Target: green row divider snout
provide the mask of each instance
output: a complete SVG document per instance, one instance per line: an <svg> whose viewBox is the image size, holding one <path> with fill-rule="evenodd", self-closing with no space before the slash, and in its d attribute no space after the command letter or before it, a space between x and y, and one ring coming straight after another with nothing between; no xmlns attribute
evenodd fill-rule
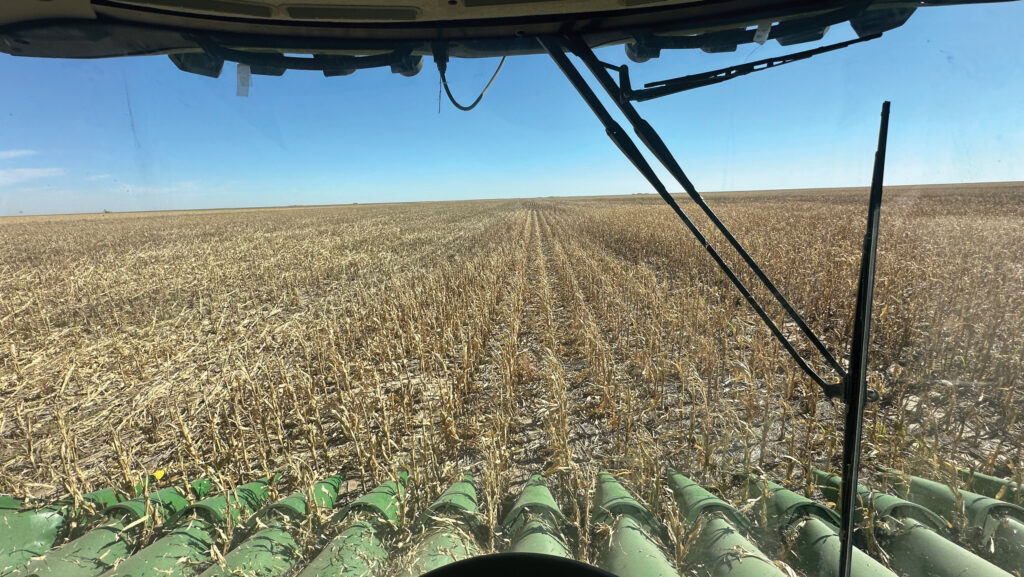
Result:
<svg viewBox="0 0 1024 577"><path fill-rule="evenodd" d="M361 577L378 574L386 564L389 557L385 542L396 531L401 501L404 497L409 473L402 471L391 481L382 484L334 514L328 523L328 527L338 527L338 533L297 577Z"/></svg>
<svg viewBox="0 0 1024 577"><path fill-rule="evenodd" d="M783 487L751 474L748 479L748 489L751 497L758 499L758 505L763 516L767 537L779 544L785 559L790 565L805 574L820 577L834 577L838 575L840 552L840 540L837 531L840 520L839 515L827 507ZM859 577L897 577L894 573L859 549L854 548L851 561L852 575Z"/></svg>
<svg viewBox="0 0 1024 577"><path fill-rule="evenodd" d="M503 524L505 533L509 536L511 541L510 552L533 553L573 558L564 536L567 522L540 474L534 474L528 481L518 499L506 515Z"/></svg>
<svg viewBox="0 0 1024 577"><path fill-rule="evenodd" d="M256 531L203 573L201 577L221 577L242 576L277 577L290 572L301 559L301 549L295 538L295 534L302 521L307 517L307 495L301 491L268 506L250 521L248 533ZM315 484L312 488L313 503L316 508L329 510L334 507L343 479L336 475Z"/></svg>
<svg viewBox="0 0 1024 577"><path fill-rule="evenodd" d="M949 525L937 515L923 507L889 494L872 491L858 484L857 491L861 506L856 508L856 519L861 523L867 513L873 513L877 522L870 530L877 530L877 539L881 547L890 557L892 567L898 572L909 577L1012 577L1006 571L948 540L944 536ZM816 469L814 473L821 491L829 499L838 500L842 478Z"/></svg>
<svg viewBox="0 0 1024 577"><path fill-rule="evenodd" d="M34 558L23 568L13 573L10 577L94 577L112 568L132 554L137 549L146 522L157 526L164 519L170 518L189 505L186 496L189 492L183 487L169 487L108 507L104 512L105 522L72 541L39 557ZM209 492L211 485L210 480L202 479L191 483L191 494L201 499Z"/></svg>
<svg viewBox="0 0 1024 577"><path fill-rule="evenodd" d="M457 561L480 555L481 551L479 544L482 525L478 511L477 497L472 475L467 473L447 490L418 517L413 527L414 534L418 534L419 540L409 553L408 561L398 573L399 577L415 577Z"/></svg>
<svg viewBox="0 0 1024 577"><path fill-rule="evenodd" d="M24 506L24 500L10 495L0 495L0 515L4 514L9 511L18 511Z"/></svg>
<svg viewBox="0 0 1024 577"><path fill-rule="evenodd" d="M966 490L956 490L942 483L913 476L903 476L893 470L884 478L891 489L908 500L927 508L941 517L948 523L954 524L961 515L967 523L967 540L975 551L1007 571L1021 570L1024 566L1024 508L1007 502Z"/></svg>
<svg viewBox="0 0 1024 577"><path fill-rule="evenodd" d="M114 488L106 488L84 495L79 508L72 499L65 499L37 508L27 508L24 502L19 509L3 509L0 513L0 577L24 566L34 557L42 555L53 546L67 539L73 539L86 530L100 515L101 511L126 499L128 495Z"/></svg>
<svg viewBox="0 0 1024 577"><path fill-rule="evenodd" d="M594 499L594 511L592 517L592 526L610 528L607 540L600 549L599 560L600 567L620 577L678 577L678 573L657 542L665 533L661 525L651 513L630 495L628 491L609 473L601 471L598 476Z"/></svg>
<svg viewBox="0 0 1024 577"><path fill-rule="evenodd" d="M689 547L685 560L688 565L702 568L713 577L785 577L784 573L739 531L750 533L750 521L732 506L683 475L669 469L667 473L667 480L682 515L686 519L688 530L695 535L693 543Z"/></svg>
<svg viewBox="0 0 1024 577"><path fill-rule="evenodd" d="M1024 505L1024 487L1017 483L1010 480L963 469L958 469L958 476L966 483L969 490L976 493L1018 505Z"/></svg>
<svg viewBox="0 0 1024 577"><path fill-rule="evenodd" d="M170 532L129 558L109 572L103 573L104 577L184 577L192 575L211 560L214 548L230 522L232 529L244 531L242 520L260 509L268 501L270 479L263 479L236 488L224 494L207 498L185 508L166 524Z"/></svg>

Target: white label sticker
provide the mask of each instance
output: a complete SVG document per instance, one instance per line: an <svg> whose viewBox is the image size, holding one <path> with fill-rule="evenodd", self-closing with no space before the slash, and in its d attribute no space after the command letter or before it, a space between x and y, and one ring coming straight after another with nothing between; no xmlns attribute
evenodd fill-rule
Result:
<svg viewBox="0 0 1024 577"><path fill-rule="evenodd" d="M240 97L248 97L251 85L251 72L249 64L238 64L237 69L237 89L236 94Z"/></svg>

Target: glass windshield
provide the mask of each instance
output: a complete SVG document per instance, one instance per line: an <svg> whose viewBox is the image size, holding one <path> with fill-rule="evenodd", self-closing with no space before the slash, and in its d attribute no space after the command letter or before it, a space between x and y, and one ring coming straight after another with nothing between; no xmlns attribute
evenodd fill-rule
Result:
<svg viewBox="0 0 1024 577"><path fill-rule="evenodd" d="M1024 61L1016 41L1024 4L1010 3L922 7L883 37L686 92L634 105L661 137L709 208L704 212L641 137L630 138L645 154L632 164L618 148L634 127L576 55L569 57L622 130L607 131L549 55L532 45L501 44L502 66L492 45L465 43L447 59L442 85L438 51L424 55L397 43L365 53L247 47L227 33L205 51L93 60L17 56L42 45L19 24L0 24L0 73L7 81L0 98L0 575L419 575L460 560L498 552L534 552L574 559L619 575L838 575L844 414L842 378L848 367L880 105L892 100L867 376L873 399L864 414L853 575L1019 575L1024 564L1024 422L1019 418L1024 357ZM630 86L741 65L872 35L846 17L822 38L785 34L785 20L759 23L707 36L680 32L634 36L594 51L617 84L627 64ZM650 183L660 182L752 295L746 299ZM713 213L801 317L789 315L717 227ZM93 2L114 11L145 4L152 14L201 9L188 2ZM800 368L779 337L818 374L828 391ZM472 112L455 110L444 91L465 106L486 91ZM82 47L114 42L111 34L88 36ZM777 335L755 314L752 299L778 327Z"/></svg>

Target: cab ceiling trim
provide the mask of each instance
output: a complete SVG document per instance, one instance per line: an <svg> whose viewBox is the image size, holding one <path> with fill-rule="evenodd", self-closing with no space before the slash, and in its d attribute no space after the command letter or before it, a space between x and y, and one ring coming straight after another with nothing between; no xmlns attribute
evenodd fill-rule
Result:
<svg viewBox="0 0 1024 577"><path fill-rule="evenodd" d="M420 18L421 12L417 7L409 6L367 6L363 5L341 6L309 5L290 5L285 7L286 12L290 18L301 20L329 20L348 21L352 20L363 21L414 21Z"/></svg>
<svg viewBox="0 0 1024 577"><path fill-rule="evenodd" d="M126 0L126 3L134 5L180 10L205 14L209 13L216 14L221 14L225 13L233 15L250 17L271 18L275 15L273 7L265 4L227 0Z"/></svg>
<svg viewBox="0 0 1024 577"><path fill-rule="evenodd" d="M390 30L397 28L404 28L420 30L489 28L502 29L506 27L554 24L585 23L587 27L602 30L642 29L653 31L668 29L685 24L717 25L768 18L782 18L793 15L846 6L851 3L838 0L826 2L807 0L766 2L755 2L748 0L706 0L690 3L634 7L612 10L566 14L515 16L496 18L469 18L463 19L374 22L360 21L339 23L308 20L267 19L239 16L188 13L122 0L92 0L92 4L99 14L105 9L117 9L119 20L132 20L132 13L169 16L193 19L198 21L225 22L270 27L311 27ZM187 2L193 0L152 0L152 2Z"/></svg>

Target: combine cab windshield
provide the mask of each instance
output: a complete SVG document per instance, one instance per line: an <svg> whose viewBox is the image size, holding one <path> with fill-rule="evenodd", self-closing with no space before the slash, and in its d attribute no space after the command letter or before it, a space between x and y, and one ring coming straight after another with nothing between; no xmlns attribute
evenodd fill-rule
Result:
<svg viewBox="0 0 1024 577"><path fill-rule="evenodd" d="M17 0L0 5L0 376L0 577L385 576L525 574L690 577L1024 577L1024 60L1018 39L1024 4L965 2L526 2L467 0L372 3L199 0Z"/></svg>

